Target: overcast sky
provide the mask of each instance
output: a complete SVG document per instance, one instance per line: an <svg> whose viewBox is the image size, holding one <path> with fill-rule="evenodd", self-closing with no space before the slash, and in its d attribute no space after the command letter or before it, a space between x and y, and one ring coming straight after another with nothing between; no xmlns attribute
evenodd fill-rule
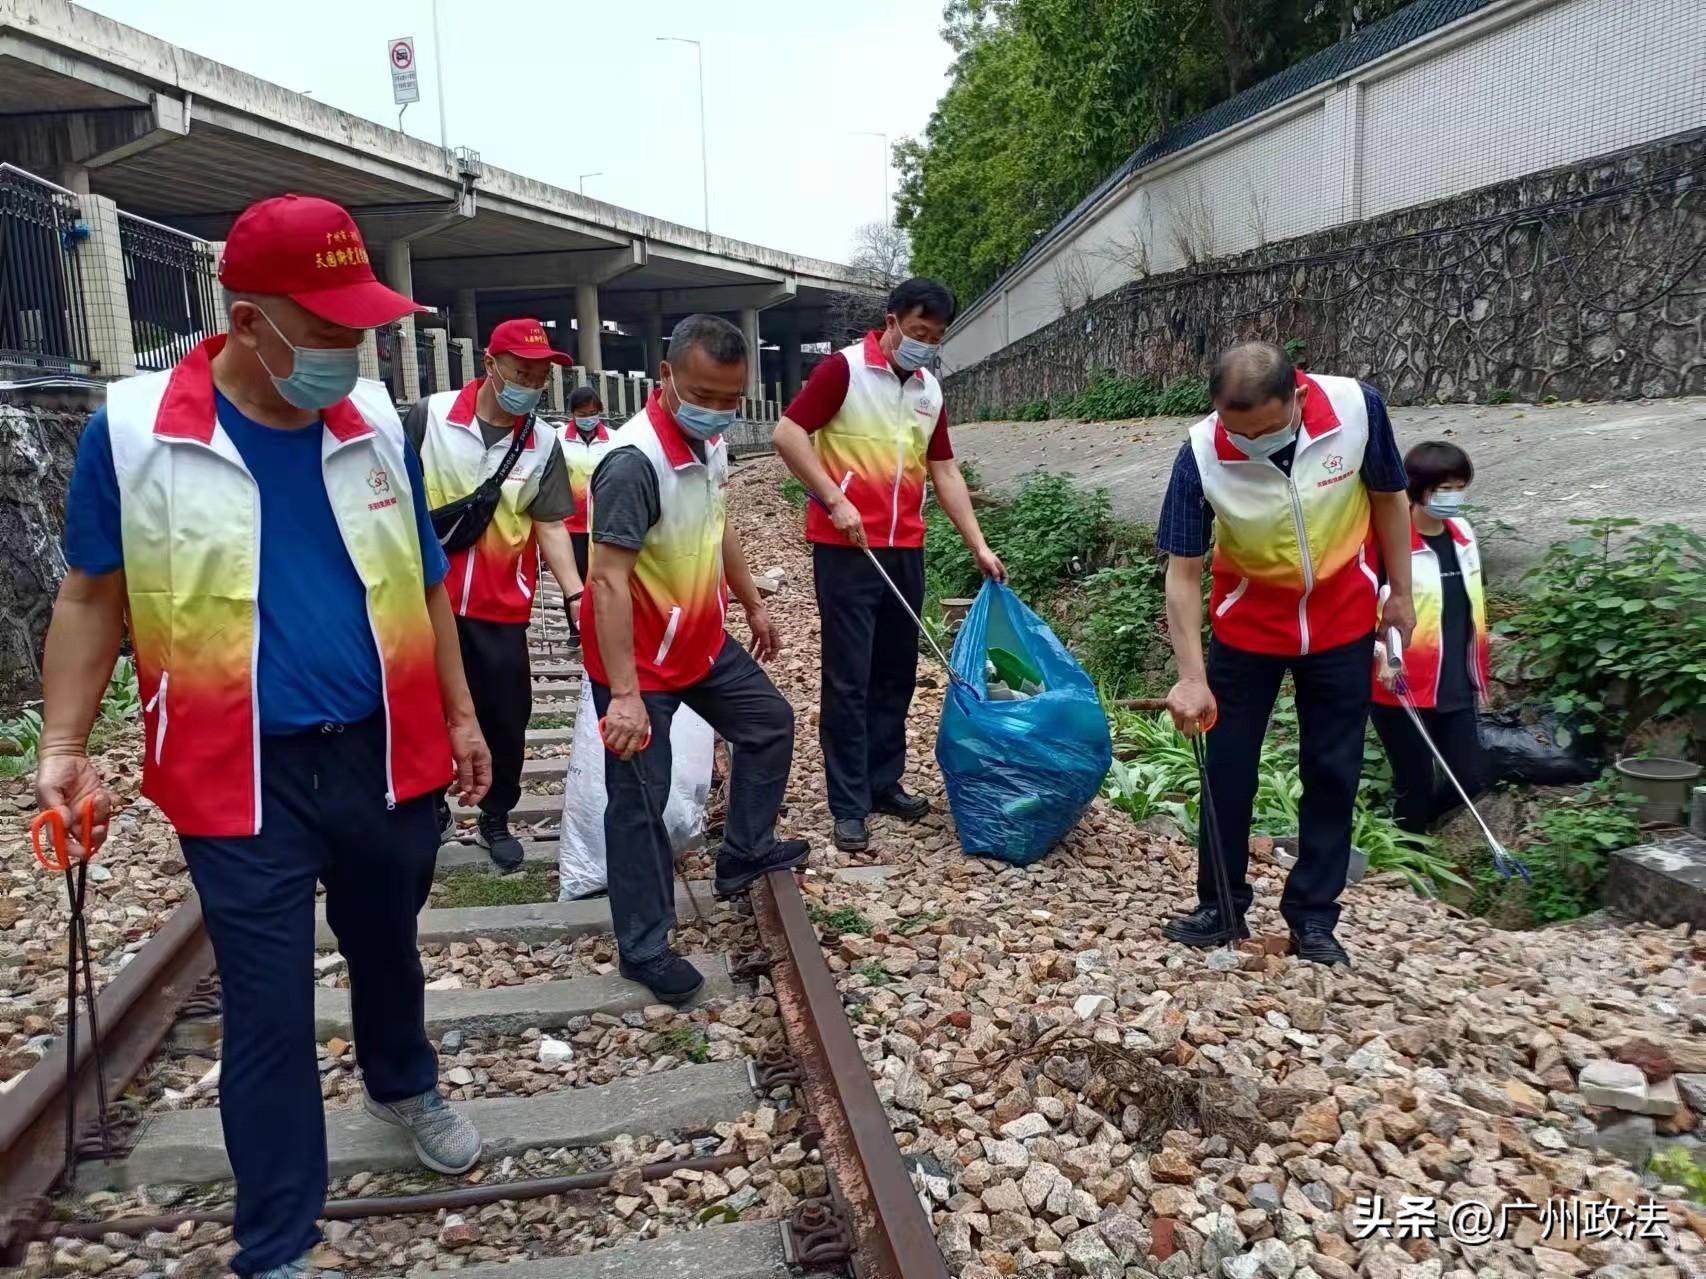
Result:
<svg viewBox="0 0 1706 1279"><path fill-rule="evenodd" d="M585 172L587 195L693 226L703 225L696 69L693 47L656 41L661 34L703 41L712 231L771 247L845 261L855 227L883 215L884 144L860 131L887 132L891 140L921 132L945 84L952 53L939 37L939 0L724 0L555 0L519 5L482 0L438 0L445 43L444 81L450 145L476 147L487 162L575 190ZM386 54L390 37L416 37L422 100L406 109L405 132L436 144L439 137L430 0L301 0L234 11L226 0L79 0L112 18L355 114L396 126Z"/></svg>

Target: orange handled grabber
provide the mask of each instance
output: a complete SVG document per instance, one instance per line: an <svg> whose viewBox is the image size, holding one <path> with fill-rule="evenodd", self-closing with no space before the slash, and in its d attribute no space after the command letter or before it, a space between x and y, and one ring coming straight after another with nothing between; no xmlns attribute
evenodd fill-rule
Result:
<svg viewBox="0 0 1706 1279"><path fill-rule="evenodd" d="M79 845L74 856L66 823L59 810L44 811L31 821L30 832L34 857L45 870L64 872L70 911L69 935L67 939L66 1088L66 1132L65 1173L68 1180L74 1171L79 1151L76 1116L78 1037L78 988L81 969L84 1000L87 1008L98 1106L99 1148L102 1155L112 1155L113 1145L107 1123L108 1105L101 1054L99 1021L84 906L86 902L88 865L93 858L94 799L85 797L78 809Z"/></svg>

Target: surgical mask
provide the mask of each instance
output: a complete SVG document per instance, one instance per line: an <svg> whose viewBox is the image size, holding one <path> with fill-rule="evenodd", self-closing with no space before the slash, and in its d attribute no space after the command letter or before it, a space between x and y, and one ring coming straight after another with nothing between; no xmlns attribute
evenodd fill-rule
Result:
<svg viewBox="0 0 1706 1279"><path fill-rule="evenodd" d="M544 388L530 388L505 380L494 365L492 376L500 385L496 391L497 402L504 412L517 417L526 416L536 408L542 397Z"/></svg>
<svg viewBox="0 0 1706 1279"><path fill-rule="evenodd" d="M282 398L294 407L304 410L321 410L345 400L360 378L359 348L324 348L298 347L290 342L263 308L256 308L293 353L293 370L287 378L274 375L256 350L256 356Z"/></svg>
<svg viewBox="0 0 1706 1279"><path fill-rule="evenodd" d="M1283 428L1254 438L1228 432L1228 438L1248 457L1267 460L1293 443L1296 439L1297 429L1295 425L1289 424Z"/></svg>
<svg viewBox="0 0 1706 1279"><path fill-rule="evenodd" d="M909 336L903 335L894 353L894 363L904 370L913 371L923 367L933 359L938 349L938 345L924 342Z"/></svg>
<svg viewBox="0 0 1706 1279"><path fill-rule="evenodd" d="M735 424L738 414L737 409L715 410L692 404L681 398L679 390L675 390L677 408L675 412L676 421L683 431L693 438L703 442L725 432Z"/></svg>
<svg viewBox="0 0 1706 1279"><path fill-rule="evenodd" d="M576 416L573 421L577 431L585 435L590 435L596 432L600 424L600 418L595 416L591 417Z"/></svg>
<svg viewBox="0 0 1706 1279"><path fill-rule="evenodd" d="M1462 489L1453 491L1435 491L1429 498L1424 507L1433 516L1440 519L1450 518L1458 515L1465 504L1467 495Z"/></svg>

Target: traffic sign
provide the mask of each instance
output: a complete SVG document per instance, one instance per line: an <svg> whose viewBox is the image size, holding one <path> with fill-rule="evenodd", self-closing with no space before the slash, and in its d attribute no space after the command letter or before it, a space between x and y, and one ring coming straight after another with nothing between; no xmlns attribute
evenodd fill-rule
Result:
<svg viewBox="0 0 1706 1279"><path fill-rule="evenodd" d="M390 41L388 45L388 58L393 84L394 104L406 104L418 102L420 98L418 82L414 41L412 37L400 37Z"/></svg>

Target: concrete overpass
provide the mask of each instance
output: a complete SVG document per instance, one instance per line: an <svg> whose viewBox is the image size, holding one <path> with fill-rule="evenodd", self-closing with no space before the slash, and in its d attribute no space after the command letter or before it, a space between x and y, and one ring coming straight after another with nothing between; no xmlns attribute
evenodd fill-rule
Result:
<svg viewBox="0 0 1706 1279"><path fill-rule="evenodd" d="M450 336L480 343L495 323L528 312L554 322L555 343L593 373L607 368L655 376L663 337L678 317L697 310L738 318L752 345L774 344L752 368L752 392L780 383L788 396L800 383L800 344L826 340L826 311L836 294L862 291L858 276L847 266L745 243L635 212L483 163L474 149L438 147L208 59L62 0L0 0L0 159L207 240L220 241L237 213L255 199L288 190L326 195L351 208L388 283L446 314Z"/></svg>

